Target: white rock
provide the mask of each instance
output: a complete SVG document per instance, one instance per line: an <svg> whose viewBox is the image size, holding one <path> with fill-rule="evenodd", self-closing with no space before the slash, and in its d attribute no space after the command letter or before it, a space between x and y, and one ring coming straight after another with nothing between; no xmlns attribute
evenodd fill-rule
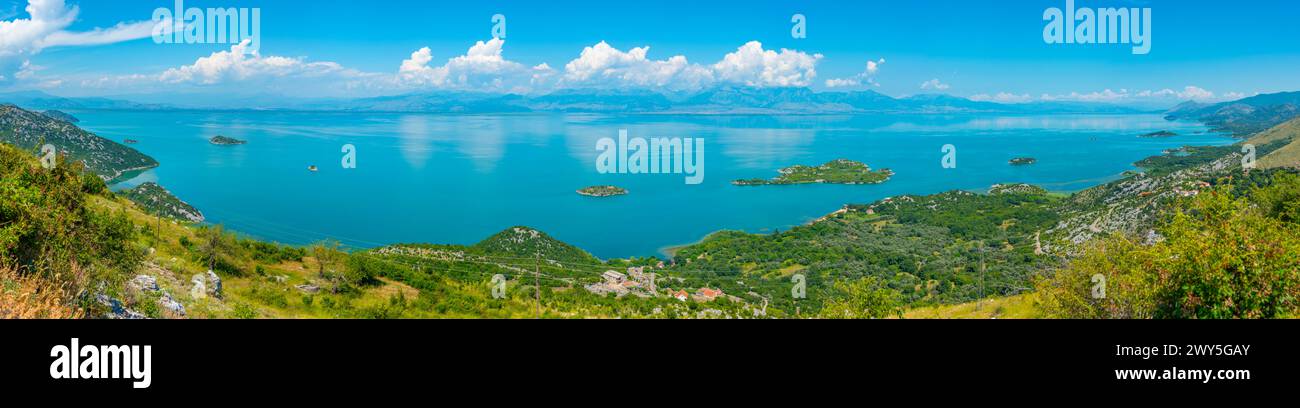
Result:
<svg viewBox="0 0 1300 408"><path fill-rule="evenodd" d="M193 286L190 293L193 299L203 299L207 297L207 292L204 275L198 274L200 275L194 275L190 282L194 285Z"/></svg>
<svg viewBox="0 0 1300 408"><path fill-rule="evenodd" d="M139 275L128 282L129 286L137 290L144 292L155 292L160 290L156 278L149 275Z"/></svg>

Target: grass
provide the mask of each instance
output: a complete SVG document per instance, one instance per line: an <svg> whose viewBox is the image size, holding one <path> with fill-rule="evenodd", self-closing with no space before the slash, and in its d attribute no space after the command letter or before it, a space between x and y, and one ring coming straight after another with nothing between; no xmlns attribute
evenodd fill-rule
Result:
<svg viewBox="0 0 1300 408"><path fill-rule="evenodd" d="M1262 132L1250 138L1246 143L1253 144L1258 147L1281 141L1290 141L1290 143L1259 158L1258 167L1264 169L1288 167L1293 168L1300 168L1300 119L1294 119Z"/></svg>
<svg viewBox="0 0 1300 408"><path fill-rule="evenodd" d="M1026 294L997 298L989 298L962 304L937 306L918 308L905 311L903 317L907 319L1027 319L1042 318L1036 304L1035 294Z"/></svg>
<svg viewBox="0 0 1300 408"><path fill-rule="evenodd" d="M222 276L224 300L193 299L189 292L191 276L207 272L207 267L179 243L183 238L192 242L201 241L193 225L147 214L136 204L121 198L91 196L89 205L108 211L125 213L137 227L141 243L153 250L146 258L147 263L157 265L158 269L143 267L136 274L166 275L157 277L160 286L184 305L190 318L240 318L240 309L253 311L256 317L302 319L345 317L355 309L386 305L397 295L409 301L420 297L420 290L393 281L381 280L381 284L362 288L355 294L332 294L325 290L313 295L297 289L297 284L319 284L316 260L310 257L273 264L257 263L262 275L249 271L243 276ZM407 317L446 317L432 311L408 308L404 311L415 315Z"/></svg>

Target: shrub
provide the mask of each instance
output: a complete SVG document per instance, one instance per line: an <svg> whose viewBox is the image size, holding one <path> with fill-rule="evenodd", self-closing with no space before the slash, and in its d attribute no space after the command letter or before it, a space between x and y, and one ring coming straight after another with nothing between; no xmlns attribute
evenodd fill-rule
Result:
<svg viewBox="0 0 1300 408"><path fill-rule="evenodd" d="M12 266L19 275L34 275L49 280L51 285L63 288L73 293L79 293L88 288L113 287L122 277L136 268L145 255L134 243L136 230L125 214L97 210L86 204L87 181L82 165L60 158L53 169L44 169L32 154L0 143L0 263Z"/></svg>
<svg viewBox="0 0 1300 408"><path fill-rule="evenodd" d="M1276 206L1255 206L1249 199L1232 196L1230 186L1225 185L1183 202L1161 231L1166 239L1151 246L1142 246L1127 238L1115 237L1089 247L1083 255L1053 277L1039 283L1042 305L1049 316L1072 318L1274 318L1296 314L1300 304L1300 225L1283 221L1287 211L1275 211ZM1106 298L1094 300L1091 294L1091 277L1096 274L1107 276ZM1293 185L1282 183L1259 190L1254 197L1286 196Z"/></svg>

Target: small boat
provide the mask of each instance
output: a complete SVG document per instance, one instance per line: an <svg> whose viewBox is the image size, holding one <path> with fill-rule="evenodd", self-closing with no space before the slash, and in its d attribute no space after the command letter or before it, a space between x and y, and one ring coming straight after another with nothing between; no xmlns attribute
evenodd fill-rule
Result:
<svg viewBox="0 0 1300 408"><path fill-rule="evenodd" d="M313 165L312 165L308 167L308 170L311 172L318 172L319 170L317 166Z"/></svg>

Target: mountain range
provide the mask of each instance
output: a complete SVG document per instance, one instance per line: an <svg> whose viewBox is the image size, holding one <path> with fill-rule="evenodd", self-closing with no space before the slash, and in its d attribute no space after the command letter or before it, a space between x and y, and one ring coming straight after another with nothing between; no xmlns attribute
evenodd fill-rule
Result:
<svg viewBox="0 0 1300 408"><path fill-rule="evenodd" d="M201 104L184 101L197 98L177 97L166 103L167 98L137 95L118 98L79 98L61 97L35 91L0 94L0 101L31 109L166 110L279 110L446 113L602 112L672 114L842 114L865 113L998 113L1021 114L1064 113L1135 113L1151 111L1143 108L1101 103L1071 102L1041 102L1010 104L979 101L943 94L926 94L897 98L869 90L848 92L816 92L807 88L764 88L737 86L722 86L691 93L666 94L644 90L606 89L569 89L543 95L527 95L468 92L426 92L389 96L358 98L307 99L270 95L225 98Z"/></svg>
<svg viewBox="0 0 1300 408"><path fill-rule="evenodd" d="M1190 120L1203 122L1218 131L1229 132L1239 136L1246 136L1272 128L1300 114L1300 91L1258 95L1234 101L1211 104L1192 102L1186 102L1175 107L1166 113L1166 120Z"/></svg>

